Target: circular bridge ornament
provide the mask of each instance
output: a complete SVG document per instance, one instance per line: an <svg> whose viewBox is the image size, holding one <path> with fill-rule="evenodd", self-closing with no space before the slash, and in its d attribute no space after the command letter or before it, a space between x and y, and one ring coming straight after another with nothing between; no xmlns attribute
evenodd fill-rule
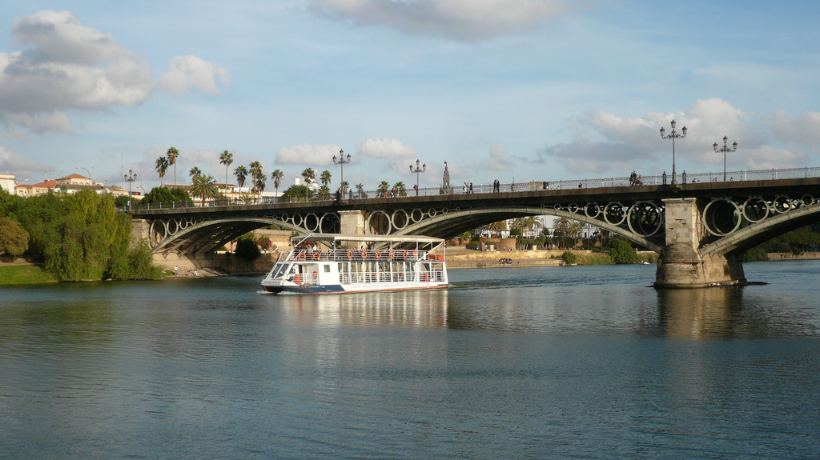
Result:
<svg viewBox="0 0 820 460"><path fill-rule="evenodd" d="M602 210L601 206L596 203L592 202L587 204L584 208L584 212L587 217L592 218L597 218L601 214Z"/></svg>
<svg viewBox="0 0 820 460"><path fill-rule="evenodd" d="M626 220L627 214L624 209L624 205L619 202L611 202L606 205L603 211L604 216L604 220L608 223L612 225L620 225Z"/></svg>
<svg viewBox="0 0 820 460"><path fill-rule="evenodd" d="M734 233L740 226L742 222L742 211L735 202L727 198L712 199L714 200L707 204L702 213L702 218L704 226L709 233L714 236L721 237Z"/></svg>
<svg viewBox="0 0 820 460"><path fill-rule="evenodd" d="M768 217L770 212L770 208L767 202L761 196L755 196L753 197L749 197L743 204L741 209L744 218L751 223L757 223L762 221Z"/></svg>
<svg viewBox="0 0 820 460"><path fill-rule="evenodd" d="M391 225L393 229L397 230L401 230L405 228L410 222L410 217L406 211L402 209L398 209L393 212L391 218Z"/></svg>
<svg viewBox="0 0 820 460"><path fill-rule="evenodd" d="M662 227L663 223L663 213L661 207L654 203L647 201L643 201L632 204L628 209L626 220L629 229L634 233L646 237L654 236Z"/></svg>
<svg viewBox="0 0 820 460"><path fill-rule="evenodd" d="M780 213L784 213L796 208L790 197L784 195L780 195L775 198L772 203L772 207L774 212Z"/></svg>

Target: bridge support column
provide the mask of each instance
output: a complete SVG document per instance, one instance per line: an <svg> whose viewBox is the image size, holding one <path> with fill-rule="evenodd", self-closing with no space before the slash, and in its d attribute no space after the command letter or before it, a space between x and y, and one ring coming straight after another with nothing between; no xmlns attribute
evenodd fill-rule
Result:
<svg viewBox="0 0 820 460"><path fill-rule="evenodd" d="M340 217L340 228L341 234L355 236L361 236L365 234L365 225L366 219L363 211L357 210L345 210L339 211Z"/></svg>
<svg viewBox="0 0 820 460"><path fill-rule="evenodd" d="M697 203L695 198L673 198L663 200L665 207L665 231L666 239L661 262L657 270L655 286L659 288L699 288L703 287L736 285L746 283L741 261L734 255L711 254L704 256L698 250L701 240L706 236Z"/></svg>
<svg viewBox="0 0 820 460"><path fill-rule="evenodd" d="M148 243L149 239L150 225L148 221L144 219L138 219L134 218L132 221L132 225L130 243L132 247L142 242Z"/></svg>

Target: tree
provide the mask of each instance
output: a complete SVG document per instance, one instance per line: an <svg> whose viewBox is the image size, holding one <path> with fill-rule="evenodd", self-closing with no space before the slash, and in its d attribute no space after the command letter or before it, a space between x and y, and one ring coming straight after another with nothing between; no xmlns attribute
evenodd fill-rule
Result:
<svg viewBox="0 0 820 460"><path fill-rule="evenodd" d="M615 264L627 264L638 263L640 260L635 250L628 241L622 238L614 238L610 241L609 252L610 257Z"/></svg>
<svg viewBox="0 0 820 460"><path fill-rule="evenodd" d="M278 195L278 189L281 184L281 181L284 176L284 172L283 171L279 169L275 169L271 174L271 178L273 181L274 186L275 190L275 194Z"/></svg>
<svg viewBox="0 0 820 460"><path fill-rule="evenodd" d="M323 185L319 188L318 193L318 198L321 200L327 200L331 199L329 187L327 185Z"/></svg>
<svg viewBox="0 0 820 460"><path fill-rule="evenodd" d="M224 150L220 155L219 159L221 164L225 165L225 171L226 169L225 178L225 186L227 189L228 179L228 168L233 162L233 154L226 150Z"/></svg>
<svg viewBox="0 0 820 460"><path fill-rule="evenodd" d="M315 171L311 168L306 168L301 174L304 180L305 184L305 185L309 186L315 182L316 175Z"/></svg>
<svg viewBox="0 0 820 460"><path fill-rule="evenodd" d="M240 188L244 187L247 177L249 173L246 167L241 165L234 170L234 174L237 180L237 183Z"/></svg>
<svg viewBox="0 0 820 460"><path fill-rule="evenodd" d="M159 176L160 180L160 186L162 186L164 176L165 176L167 169L169 165L169 161L166 157L162 156L157 158L155 162L155 168Z"/></svg>
<svg viewBox="0 0 820 460"><path fill-rule="evenodd" d="M367 198L367 194L364 189L364 187L362 183L358 183L355 187L356 187L356 193L358 198L363 199Z"/></svg>
<svg viewBox="0 0 820 460"><path fill-rule="evenodd" d="M216 181L212 176L200 174L194 177L191 186L191 194L196 197L200 197L203 206L206 198L214 198L218 195L218 191Z"/></svg>
<svg viewBox="0 0 820 460"><path fill-rule="evenodd" d="M249 234L240 238L237 242L234 253L238 257L247 260L252 260L260 256L261 253L256 243Z"/></svg>
<svg viewBox="0 0 820 460"><path fill-rule="evenodd" d="M349 185L348 181L343 181L340 185L339 190L340 194L345 195L347 194L349 189Z"/></svg>
<svg viewBox="0 0 820 460"><path fill-rule="evenodd" d="M189 174L192 180L198 176L200 176L203 174L199 167L194 166L189 170Z"/></svg>
<svg viewBox="0 0 820 460"><path fill-rule="evenodd" d="M29 233L15 220L5 217L0 217L0 255L8 255L14 257L21 255L28 249L29 241Z"/></svg>
<svg viewBox="0 0 820 460"><path fill-rule="evenodd" d="M381 181L377 188L377 193L379 198L384 198L388 197L389 183L386 181Z"/></svg>
<svg viewBox="0 0 820 460"><path fill-rule="evenodd" d="M190 206L192 204L192 200L186 191L180 188L155 187L150 190L143 198L141 201L142 204L146 204L150 207Z"/></svg>
<svg viewBox="0 0 820 460"><path fill-rule="evenodd" d="M323 186L327 186L329 187L331 180L332 175L331 174L329 170L323 170L320 175L320 181Z"/></svg>
<svg viewBox="0 0 820 460"><path fill-rule="evenodd" d="M304 185L293 185L283 192L282 199L288 201L298 201L307 200L311 198L314 192L308 187Z"/></svg>
<svg viewBox="0 0 820 460"><path fill-rule="evenodd" d="M250 174L252 179L253 187L254 192L260 195L265 188L266 178L264 174L262 164L258 161L254 161L249 164L250 170Z"/></svg>
<svg viewBox="0 0 820 460"><path fill-rule="evenodd" d="M403 197L407 196L407 192L405 184L401 181L394 183L393 187L396 191L397 196Z"/></svg>
<svg viewBox="0 0 820 460"><path fill-rule="evenodd" d="M177 182L176 175L176 165L179 154L178 150L173 146L168 149L166 155L168 160L168 164L173 166L174 170L173 174L174 176L174 186Z"/></svg>

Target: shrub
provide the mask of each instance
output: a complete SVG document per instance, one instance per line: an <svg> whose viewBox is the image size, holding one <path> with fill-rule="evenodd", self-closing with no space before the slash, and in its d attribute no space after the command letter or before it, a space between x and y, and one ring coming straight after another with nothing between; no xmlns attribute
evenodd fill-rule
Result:
<svg viewBox="0 0 820 460"><path fill-rule="evenodd" d="M261 255L259 248L255 242L251 238L247 238L243 237L238 240L236 246L234 254L238 257L247 260L251 260L255 259Z"/></svg>
<svg viewBox="0 0 820 460"><path fill-rule="evenodd" d="M29 233L15 220L8 218L0 217L0 255L8 255L14 257L21 255L28 249L29 239Z"/></svg>
<svg viewBox="0 0 820 460"><path fill-rule="evenodd" d="M615 238L611 240L609 247L609 254L612 260L616 264L628 264L639 263L640 260L635 250L628 241L621 238Z"/></svg>
<svg viewBox="0 0 820 460"><path fill-rule="evenodd" d="M576 254L570 251L564 251L561 256L562 261L566 264L570 265L573 264L577 264L578 259Z"/></svg>

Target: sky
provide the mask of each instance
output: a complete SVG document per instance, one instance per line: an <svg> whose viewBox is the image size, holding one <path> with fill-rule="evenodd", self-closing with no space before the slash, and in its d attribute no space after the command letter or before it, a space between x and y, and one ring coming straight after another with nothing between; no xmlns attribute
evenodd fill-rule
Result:
<svg viewBox="0 0 820 460"><path fill-rule="evenodd" d="M147 190L160 182L153 163L172 146L178 148L177 182L189 182L188 171L193 165L224 182L226 171L217 158L226 149L235 155L229 170L259 160L267 173L280 168L288 185L307 167L330 170L337 184L339 171L331 157L341 149L353 159L344 169L345 180L373 190L381 180L416 182L408 167L418 159L427 164L420 186L439 186L445 160L454 184L628 176L632 169L645 176L671 170L671 143L660 138L658 129L674 120L688 128L687 137L676 142L677 171L721 172L723 157L711 148L725 136L740 146L727 156L729 170L820 166L820 27L820 1L711 1L663 2L616 0L405 0L159 1L0 1L0 172L15 173L22 184L76 172L115 185L130 168L139 175L135 187Z"/></svg>

